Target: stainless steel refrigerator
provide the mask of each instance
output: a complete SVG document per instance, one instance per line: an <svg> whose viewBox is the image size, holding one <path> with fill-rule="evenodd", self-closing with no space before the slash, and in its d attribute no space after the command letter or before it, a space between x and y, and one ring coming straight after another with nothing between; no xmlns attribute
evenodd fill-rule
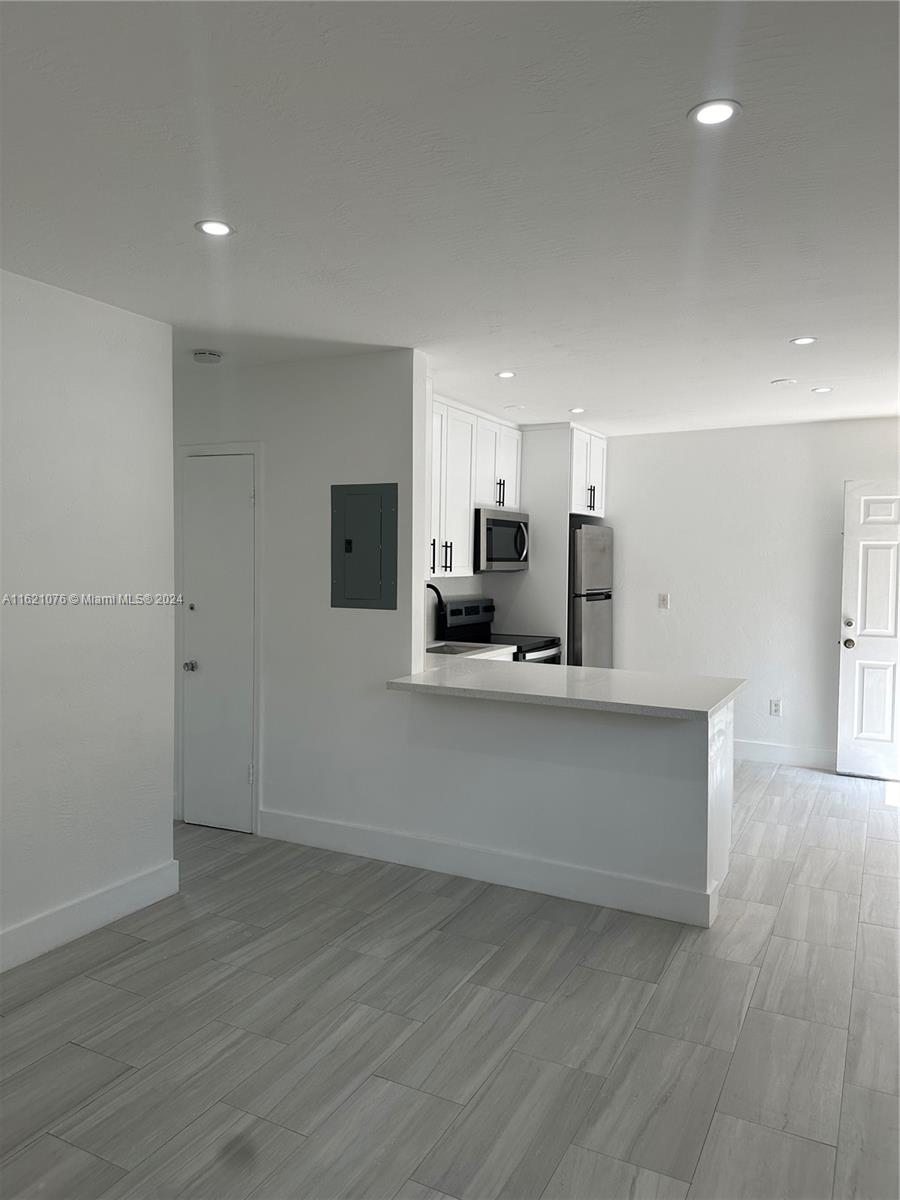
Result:
<svg viewBox="0 0 900 1200"><path fill-rule="evenodd" d="M573 515L570 519L569 606L567 660L568 664L595 667L612 667L613 599L613 530L595 518L578 517Z"/></svg>

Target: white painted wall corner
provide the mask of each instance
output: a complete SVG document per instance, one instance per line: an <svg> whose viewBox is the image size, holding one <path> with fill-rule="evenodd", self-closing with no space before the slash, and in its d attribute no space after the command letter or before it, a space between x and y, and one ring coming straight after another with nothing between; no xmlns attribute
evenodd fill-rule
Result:
<svg viewBox="0 0 900 1200"><path fill-rule="evenodd" d="M0 969L7 970L176 893L179 887L179 863L173 859L156 867L23 921L0 932Z"/></svg>
<svg viewBox="0 0 900 1200"><path fill-rule="evenodd" d="M825 770L834 773L836 765L836 751L832 749L823 749L751 740L736 740L734 744L735 759Z"/></svg>

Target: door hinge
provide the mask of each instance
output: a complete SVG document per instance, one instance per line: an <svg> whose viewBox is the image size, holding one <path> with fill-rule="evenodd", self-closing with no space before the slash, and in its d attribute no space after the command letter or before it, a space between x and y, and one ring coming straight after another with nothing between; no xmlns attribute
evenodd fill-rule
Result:
<svg viewBox="0 0 900 1200"><path fill-rule="evenodd" d="M254 765L252 761L248 765L248 782L251 787L254 782Z"/></svg>
<svg viewBox="0 0 900 1200"><path fill-rule="evenodd" d="M251 489L250 494L250 501L251 505L255 505L255 489Z"/></svg>

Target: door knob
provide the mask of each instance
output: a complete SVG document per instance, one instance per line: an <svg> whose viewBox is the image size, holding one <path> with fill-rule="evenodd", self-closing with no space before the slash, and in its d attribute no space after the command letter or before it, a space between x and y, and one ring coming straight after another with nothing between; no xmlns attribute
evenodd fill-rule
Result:
<svg viewBox="0 0 900 1200"><path fill-rule="evenodd" d="M855 642L853 638L848 638L844 640L843 644L846 649L853 649L855 646Z"/></svg>
<svg viewBox="0 0 900 1200"><path fill-rule="evenodd" d="M183 663L183 670L186 672L196 672L198 669L198 664L197 660L188 660Z"/></svg>

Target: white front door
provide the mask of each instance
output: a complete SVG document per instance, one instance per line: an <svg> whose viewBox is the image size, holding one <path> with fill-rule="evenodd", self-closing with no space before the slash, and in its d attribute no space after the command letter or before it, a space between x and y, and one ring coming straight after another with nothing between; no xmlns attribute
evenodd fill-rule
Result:
<svg viewBox="0 0 900 1200"><path fill-rule="evenodd" d="M845 486L844 534L837 765L839 773L886 779L900 779L900 705L898 701L898 546L900 542L900 483L894 480L885 482L848 482Z"/></svg>
<svg viewBox="0 0 900 1200"><path fill-rule="evenodd" d="M192 455L184 460L182 506L183 668L179 673L182 692L182 792L184 821L251 832L254 686L254 459L252 454Z"/></svg>

